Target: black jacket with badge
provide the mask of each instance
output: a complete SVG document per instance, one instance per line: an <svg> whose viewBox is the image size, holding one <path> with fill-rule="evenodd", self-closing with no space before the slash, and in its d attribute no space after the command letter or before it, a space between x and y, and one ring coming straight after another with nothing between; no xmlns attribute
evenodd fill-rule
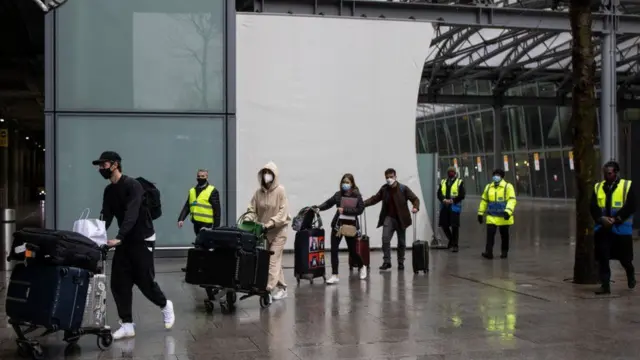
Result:
<svg viewBox="0 0 640 360"><path fill-rule="evenodd" d="M404 230L412 224L411 214L407 205L407 201L411 202L414 208L419 209L420 201L413 191L407 186L398 182L392 186L387 184L383 185L377 193L364 202L366 207L374 205L381 201L383 202L380 213L377 227L383 226L386 216L391 212L395 212L395 216Z"/></svg>
<svg viewBox="0 0 640 360"><path fill-rule="evenodd" d="M438 199L443 206L440 208L439 219L439 227L460 227L460 213L452 212L451 206L443 203L444 199L452 199L454 204L460 204L465 199L466 193L463 181L461 179L458 188L458 195L455 197L451 197L451 187L452 183L460 178L455 177L451 179L449 178L446 179L446 194L442 195L442 181L441 181L436 194Z"/></svg>

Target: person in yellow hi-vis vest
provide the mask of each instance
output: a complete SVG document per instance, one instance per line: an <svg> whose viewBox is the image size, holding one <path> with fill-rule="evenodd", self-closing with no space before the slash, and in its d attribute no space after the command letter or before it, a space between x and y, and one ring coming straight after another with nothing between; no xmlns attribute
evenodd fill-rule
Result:
<svg viewBox="0 0 640 360"><path fill-rule="evenodd" d="M501 258L507 258L509 249L509 227L514 224L514 212L517 201L515 190L513 185L504 180L505 172L501 169L496 169L492 174L492 182L486 186L483 192L477 215L478 222L482 225L485 214L487 227L486 234L486 247L482 255L485 259L493 259L493 250L496 232L500 231L501 243Z"/></svg>
<svg viewBox="0 0 640 360"><path fill-rule="evenodd" d="M220 198L218 190L208 182L208 170L204 169L199 169L197 173L197 185L190 189L187 200L184 205L178 219L178 228L182 228L186 217L190 214L193 225L194 233L197 235L202 228L215 228L220 226L221 210ZM181 270L186 271L186 267Z"/></svg>
<svg viewBox="0 0 640 360"><path fill-rule="evenodd" d="M618 259L625 270L627 277L628 288L633 289L636 285L635 271L632 263L633 259L633 245L632 232L633 218L636 208L635 195L632 188L632 181L620 178L619 174L620 168L618 162L610 161L603 166L604 181L595 184L594 191L591 201L591 215L595 223L594 231L595 255L598 264L601 287L596 293L597 295L610 294L610 283L611 273L609 261L613 259Z"/></svg>

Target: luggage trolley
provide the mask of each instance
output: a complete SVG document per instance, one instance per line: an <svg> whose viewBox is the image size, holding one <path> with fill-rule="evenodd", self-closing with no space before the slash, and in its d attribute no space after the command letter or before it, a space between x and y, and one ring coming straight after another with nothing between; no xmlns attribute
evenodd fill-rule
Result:
<svg viewBox="0 0 640 360"><path fill-rule="evenodd" d="M205 309L207 313L212 313L215 307L215 303L218 302L223 314L230 314L235 311L237 300L241 301L254 296L259 297L259 303L261 308L266 309L272 304L270 291L254 288L244 288L236 283L233 287L228 287L216 285L199 285L206 290L207 299L204 300ZM252 233L257 236L257 244L256 249L267 250L267 244L266 231L261 224L251 221L245 221L246 217L255 213L251 212L246 212L238 218L236 227L240 230ZM239 279L241 262L239 260L245 251L241 249L236 251L235 280ZM254 280L258 277L259 267L255 266ZM273 252L269 251L269 256L273 255ZM243 294L239 299L237 294Z"/></svg>
<svg viewBox="0 0 640 360"><path fill-rule="evenodd" d="M64 331L64 335L63 340L68 343L67 350L74 346L83 335L96 335L98 348L103 351L109 348L112 344L114 340L109 326L105 325L101 327L92 326L90 327L81 327L77 329L61 329L56 326L49 328L44 328L45 331L36 337L43 337L60 331ZM38 340L32 338L28 338L27 335L44 327L17 319L8 319L17 336L16 343L18 347L18 352L20 356L28 357L29 356L36 360L44 359L44 352ZM102 246L102 273L106 274L106 262L109 249L107 246ZM37 246L25 243L27 250L34 252L38 250ZM104 314L105 317L104 322L106 325L106 310ZM103 305L106 306L106 297ZM60 275L66 275L66 272ZM95 276L92 273L91 277Z"/></svg>

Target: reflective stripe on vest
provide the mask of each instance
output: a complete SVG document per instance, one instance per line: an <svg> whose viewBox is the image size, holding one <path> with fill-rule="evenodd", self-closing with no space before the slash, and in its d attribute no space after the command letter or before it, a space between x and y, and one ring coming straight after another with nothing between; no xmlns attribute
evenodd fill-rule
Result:
<svg viewBox="0 0 640 360"><path fill-rule="evenodd" d="M502 217L506 209L508 199L507 198L507 189L509 184L505 182L503 196L500 197L498 194L498 189L494 188L494 197L492 200L490 197L491 184L488 184L485 189L486 196L488 200L487 214L491 216L498 216Z"/></svg>
<svg viewBox="0 0 640 360"><path fill-rule="evenodd" d="M451 199L457 197L459 193L459 185L463 182L459 179L455 179L451 186L451 190L450 195ZM462 202L456 203L451 203L451 210L456 213L460 213L462 206ZM441 190L442 196L446 198L447 188L447 179L443 179L441 182ZM446 205L442 204L441 203L441 209Z"/></svg>
<svg viewBox="0 0 640 360"><path fill-rule="evenodd" d="M213 224L214 220L214 211L209 199L212 193L215 189L215 186L209 185L204 189L202 190L198 196L196 196L196 187L192 188L189 192L189 200L191 217L193 221L201 222L202 223Z"/></svg>
<svg viewBox="0 0 640 360"><path fill-rule="evenodd" d="M618 184L615 190L611 195L611 213L609 216L606 212L606 199L607 195L603 189L604 181L596 184L595 187L595 193L597 197L598 206L601 210L602 216L608 216L615 217L617 213L624 205L626 201L629 189L633 181L621 179ZM619 235L632 235L633 215L632 215L621 224L612 225L612 232ZM596 224L593 230L597 231L602 228L602 224Z"/></svg>

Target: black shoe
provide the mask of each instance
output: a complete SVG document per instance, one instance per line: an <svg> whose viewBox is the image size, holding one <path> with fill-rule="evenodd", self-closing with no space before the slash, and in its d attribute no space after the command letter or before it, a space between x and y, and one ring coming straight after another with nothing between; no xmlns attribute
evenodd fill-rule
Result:
<svg viewBox="0 0 640 360"><path fill-rule="evenodd" d="M602 285L600 289L595 292L596 295L607 295L611 294L610 287L611 286L606 286Z"/></svg>
<svg viewBox="0 0 640 360"><path fill-rule="evenodd" d="M452 247L453 246L449 243L448 242L446 249L451 249Z"/></svg>
<svg viewBox="0 0 640 360"><path fill-rule="evenodd" d="M181 268L181 271L186 273L187 272L187 268L186 267L182 267L184 268Z"/></svg>
<svg viewBox="0 0 640 360"><path fill-rule="evenodd" d="M398 270L402 270L401 271L405 269L404 265L403 263L399 263L398 266Z"/></svg>
<svg viewBox="0 0 640 360"><path fill-rule="evenodd" d="M506 259L508 257L507 253L502 253L500 257L502 259Z"/></svg>
<svg viewBox="0 0 640 360"><path fill-rule="evenodd" d="M627 279L628 283L628 288L630 289L634 289L636 285L636 281L635 276L633 273L630 277L629 275Z"/></svg>
<svg viewBox="0 0 640 360"><path fill-rule="evenodd" d="M485 252L484 252L480 255L486 259L493 259L493 254L489 254Z"/></svg>
<svg viewBox="0 0 640 360"><path fill-rule="evenodd" d="M390 270L392 267L393 266L389 263L383 263L379 268L379 270Z"/></svg>
<svg viewBox="0 0 640 360"><path fill-rule="evenodd" d="M454 253L460 252L459 251L459 247L457 246L453 246L452 251Z"/></svg>

